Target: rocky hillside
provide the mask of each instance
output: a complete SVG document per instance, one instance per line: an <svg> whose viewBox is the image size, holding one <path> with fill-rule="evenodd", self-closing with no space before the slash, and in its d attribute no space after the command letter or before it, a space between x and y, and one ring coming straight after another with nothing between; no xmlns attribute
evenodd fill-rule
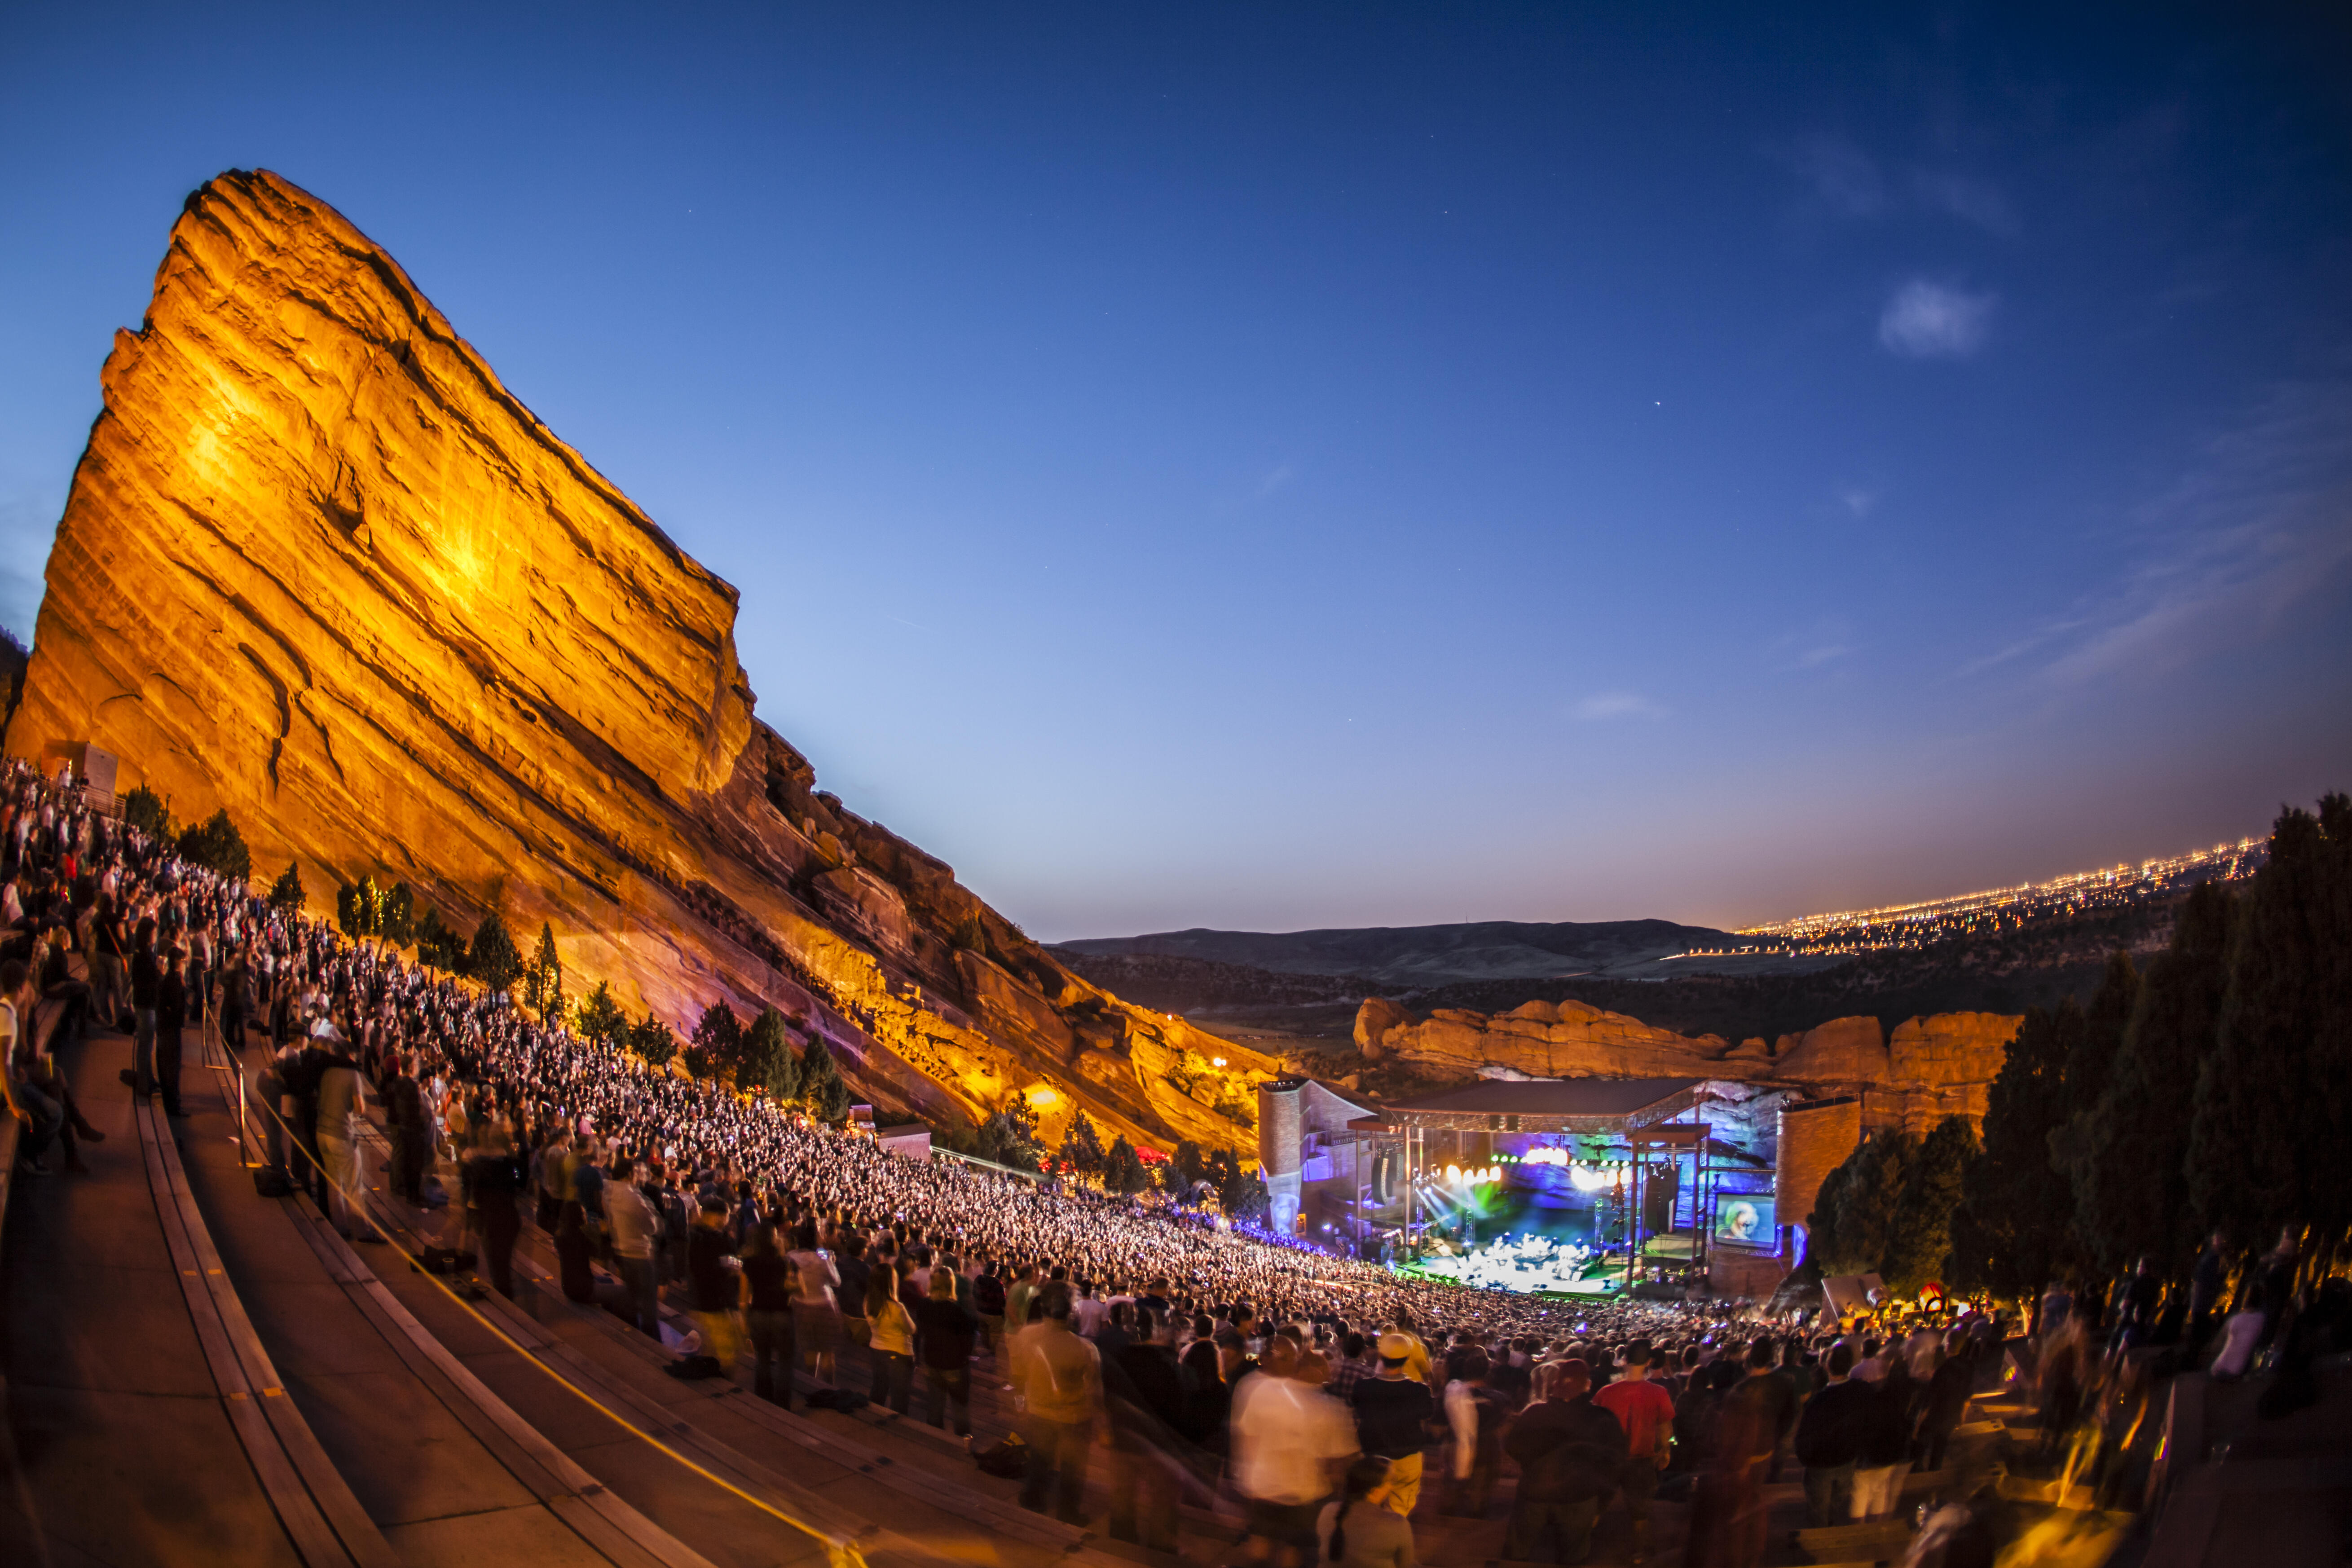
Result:
<svg viewBox="0 0 2352 1568"><path fill-rule="evenodd" d="M1474 922L1407 928L1338 929L1277 933L1193 930L1127 938L1085 939L1060 944L1081 960L1146 956L1202 961L1287 974L1365 979L1389 988L1547 979L1633 969L1652 970L1667 955L1738 943L1728 932L1644 919L1607 922Z"/></svg>
<svg viewBox="0 0 2352 1568"><path fill-rule="evenodd" d="M192 819L226 805L270 873L296 857L316 908L362 875L405 881L461 928L496 909L525 942L550 921L568 968L684 1028L710 1000L776 1005L834 1047L854 1085L935 1119L976 1120L1019 1093L1041 1109L1050 1139L1075 1107L1141 1142L1249 1147L1248 1088L1273 1062L1085 982L960 884L950 867L820 791L806 759L761 721L732 638L738 597L533 416L387 254L324 203L269 173L230 172L192 195L176 224L141 330L120 332L102 374L104 398L58 528L25 689L5 740L16 756L88 741L122 759L121 788L144 782Z"/></svg>

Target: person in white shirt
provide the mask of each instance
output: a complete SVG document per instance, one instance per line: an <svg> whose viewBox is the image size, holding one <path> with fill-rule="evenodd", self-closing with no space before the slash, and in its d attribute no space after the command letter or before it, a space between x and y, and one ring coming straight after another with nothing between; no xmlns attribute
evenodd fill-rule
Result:
<svg viewBox="0 0 2352 1568"><path fill-rule="evenodd" d="M1079 1287L1079 1299L1072 1305L1073 1326L1081 1336L1089 1340L1097 1339L1108 1314L1108 1303L1096 1297L1093 1284L1089 1281L1081 1281Z"/></svg>
<svg viewBox="0 0 2352 1568"><path fill-rule="evenodd" d="M1360 1451L1354 1423L1346 1408L1320 1392L1321 1365L1303 1368L1295 1342L1280 1334L1270 1341L1264 1367L1235 1389L1232 1418L1235 1484L1248 1503L1246 1562L1262 1563L1271 1558L1283 1568L1299 1568L1318 1552L1317 1524L1323 1502L1331 1495L1341 1466ZM1314 1381L1300 1381L1303 1369Z"/></svg>

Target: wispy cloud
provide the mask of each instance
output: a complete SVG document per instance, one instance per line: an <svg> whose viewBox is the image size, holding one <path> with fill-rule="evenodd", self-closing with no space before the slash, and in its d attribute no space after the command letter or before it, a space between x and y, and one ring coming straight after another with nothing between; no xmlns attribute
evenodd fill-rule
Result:
<svg viewBox="0 0 2352 1568"><path fill-rule="evenodd" d="M1853 651L1851 647L1844 645L1825 645L1808 649L1798 656L1797 664L1802 668L1816 668L1845 657Z"/></svg>
<svg viewBox="0 0 2352 1568"><path fill-rule="evenodd" d="M1916 358L1969 359L1983 346L1996 303L1995 295L1974 293L1921 278L1904 282L1888 300L1878 321L1878 341L1892 353Z"/></svg>
<svg viewBox="0 0 2352 1568"><path fill-rule="evenodd" d="M2015 209L2002 187L1990 180L1949 169L1907 164L1898 160L1882 160L1842 137L1814 133L1769 150L1769 155L1801 183L1814 206L1834 217L1855 222L1907 216L1954 219L1998 236L2013 237L2021 226Z"/></svg>
<svg viewBox="0 0 2352 1568"><path fill-rule="evenodd" d="M1591 721L1661 713L1663 710L1648 698L1629 691L1612 691L1592 695L1575 704L1570 710L1573 717L1580 721Z"/></svg>
<svg viewBox="0 0 2352 1568"><path fill-rule="evenodd" d="M2352 380L2277 387L2236 425L2205 443L2182 476L2132 519L2141 550L2120 573L2072 605L1961 668L1964 678L2011 665L2025 665L2036 684L2076 688L2116 677L2161 674L2194 664L2230 647L2262 639L2299 606L2326 595L2352 596Z"/></svg>
<svg viewBox="0 0 2352 1568"><path fill-rule="evenodd" d="M1290 463L1283 462L1262 476L1255 486L1255 494L1257 499L1265 499L1293 482L1297 477L1296 468Z"/></svg>
<svg viewBox="0 0 2352 1568"><path fill-rule="evenodd" d="M2005 237L2014 235L2021 226L2016 214L2002 189L1989 182L1957 174L1920 170L1914 173L1911 183L1916 199L1924 208L1958 218L1994 234Z"/></svg>
<svg viewBox="0 0 2352 1568"><path fill-rule="evenodd" d="M1855 519L1866 518L1881 499L1878 491L1862 487L1849 486L1841 490L1838 500Z"/></svg>
<svg viewBox="0 0 2352 1568"><path fill-rule="evenodd" d="M1780 152L1780 162L1809 186L1813 198L1832 214L1852 218L1876 216L1889 206L1886 184L1874 160L1853 144L1831 135L1806 136Z"/></svg>

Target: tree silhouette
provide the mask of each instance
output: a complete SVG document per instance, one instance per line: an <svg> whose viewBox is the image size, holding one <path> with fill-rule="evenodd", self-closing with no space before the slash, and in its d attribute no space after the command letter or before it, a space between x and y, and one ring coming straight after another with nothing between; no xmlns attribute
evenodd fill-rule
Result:
<svg viewBox="0 0 2352 1568"><path fill-rule="evenodd" d="M288 868L273 883L266 899L271 908L287 916L298 915L303 909L306 898L297 862L289 861Z"/></svg>
<svg viewBox="0 0 2352 1568"><path fill-rule="evenodd" d="M772 1005L765 1007L743 1037L735 1069L737 1087L746 1092L761 1091L779 1102L789 1102L800 1097L803 1088L799 1061L793 1049L793 1033L782 1011Z"/></svg>
<svg viewBox="0 0 2352 1568"><path fill-rule="evenodd" d="M836 1124L846 1119L852 1100L850 1091L829 1048L821 1037L812 1037L802 1058L800 1093L811 1114L825 1123Z"/></svg>
<svg viewBox="0 0 2352 1568"><path fill-rule="evenodd" d="M523 977L523 1005L538 1015L543 1024L553 1024L564 1016L566 1002L563 981L563 970L550 922L545 921L532 957Z"/></svg>
<svg viewBox="0 0 2352 1568"><path fill-rule="evenodd" d="M493 992L504 992L510 988L521 972L522 959L509 931L496 911L486 914L475 931L468 958L468 970L473 977Z"/></svg>
<svg viewBox="0 0 2352 1568"><path fill-rule="evenodd" d="M626 1043L631 1024L606 983L602 980L579 1005L574 1022L574 1029L583 1038L617 1050Z"/></svg>

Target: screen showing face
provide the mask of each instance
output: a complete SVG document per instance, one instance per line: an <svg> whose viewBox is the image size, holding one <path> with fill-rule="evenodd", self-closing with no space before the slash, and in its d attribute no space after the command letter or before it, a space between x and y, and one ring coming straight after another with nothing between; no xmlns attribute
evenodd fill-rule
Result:
<svg viewBox="0 0 2352 1568"><path fill-rule="evenodd" d="M1777 1244L1773 1198L1769 1195L1723 1194L1717 1196L1713 1237L1718 1244L1769 1249Z"/></svg>

